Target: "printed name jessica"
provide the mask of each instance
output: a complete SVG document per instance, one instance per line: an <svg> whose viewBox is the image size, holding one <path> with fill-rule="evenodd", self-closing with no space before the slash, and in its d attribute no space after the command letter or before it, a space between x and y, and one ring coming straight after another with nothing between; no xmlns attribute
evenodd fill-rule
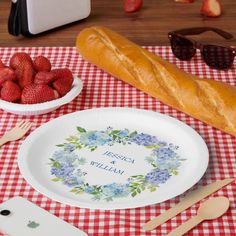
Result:
<svg viewBox="0 0 236 236"><path fill-rule="evenodd" d="M121 155L108 151L107 150L104 154L103 152L103 155L107 155L106 156L121 160L125 161L126 162L134 164L134 162L135 162L133 158L128 157Z"/></svg>

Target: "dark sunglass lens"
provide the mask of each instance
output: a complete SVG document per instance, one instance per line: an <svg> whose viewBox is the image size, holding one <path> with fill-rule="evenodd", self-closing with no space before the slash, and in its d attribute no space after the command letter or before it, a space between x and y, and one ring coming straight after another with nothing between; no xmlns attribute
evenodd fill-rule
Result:
<svg viewBox="0 0 236 236"><path fill-rule="evenodd" d="M172 51L175 56L181 60L190 60L194 55L196 50L194 47L193 43L189 40L185 38L179 36L173 35L172 35L170 39Z"/></svg>
<svg viewBox="0 0 236 236"><path fill-rule="evenodd" d="M203 47L202 54L204 59L207 65L213 68L218 69L227 69L231 67L233 63L234 57L233 51L228 48L214 45L206 45Z"/></svg>

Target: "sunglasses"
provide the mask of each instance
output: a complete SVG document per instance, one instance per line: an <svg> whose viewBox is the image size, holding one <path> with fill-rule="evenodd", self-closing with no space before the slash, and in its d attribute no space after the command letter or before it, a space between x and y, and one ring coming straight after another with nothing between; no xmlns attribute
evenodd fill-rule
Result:
<svg viewBox="0 0 236 236"><path fill-rule="evenodd" d="M209 27L198 27L194 28L190 28L169 32L168 35L171 44L171 48L173 53L178 59L183 60L190 60L196 53L196 49L199 49L204 60L207 65L215 69L229 69L233 64L234 58L236 55L236 50L230 47L221 46L217 45L206 44L202 44L184 36L187 35L195 35L200 34L207 31L212 31L216 33L226 39L232 39L233 35L217 28Z"/></svg>

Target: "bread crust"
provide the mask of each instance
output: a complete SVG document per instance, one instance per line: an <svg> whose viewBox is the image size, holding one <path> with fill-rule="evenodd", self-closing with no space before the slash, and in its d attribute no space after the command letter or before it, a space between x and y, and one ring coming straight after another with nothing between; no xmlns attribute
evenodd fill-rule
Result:
<svg viewBox="0 0 236 236"><path fill-rule="evenodd" d="M124 81L154 97L166 104L176 109L232 135L236 136L236 87L223 82L206 79L201 79L198 77L187 73L180 69L176 66L158 56L146 50L111 30L104 27L96 27L86 28L79 33L76 40L76 46L79 52L86 60L104 70L115 77Z"/></svg>

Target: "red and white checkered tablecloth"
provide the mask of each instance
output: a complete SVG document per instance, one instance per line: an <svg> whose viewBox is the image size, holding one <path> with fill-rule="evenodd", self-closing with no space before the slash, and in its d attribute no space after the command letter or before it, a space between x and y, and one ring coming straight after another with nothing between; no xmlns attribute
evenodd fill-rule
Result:
<svg viewBox="0 0 236 236"><path fill-rule="evenodd" d="M173 109L146 94L127 84L109 75L92 65L84 61L74 47L47 47L43 48L0 48L0 57L4 62L8 62L11 55L17 51L24 51L30 53L33 57L40 54L47 56L55 67L68 67L84 81L84 87L82 92L76 99L53 112L43 115L32 117L24 117L8 113L0 109L0 136L4 134L7 130L15 126L15 124L23 118L28 119L33 123L32 130L49 121L62 115L81 110L98 107L130 107L151 110L166 114L176 118L184 122L194 128L204 139L209 149L210 155L210 162L206 173L196 186L204 185L220 179L236 177L236 138L220 131L199 121ZM23 178L20 173L17 164L17 153L23 139L9 143L0 148L0 202L5 201L14 196L21 196L29 200L73 225L85 231L90 235L126 235L141 236L148 235L165 235L171 230L196 214L199 203L188 209L181 214L151 232L146 232L142 229L142 225L150 219L173 206L179 201L179 197L167 201L159 204L134 209L116 210L92 210L73 207L53 201L34 190ZM234 182L212 195L215 196L222 195L229 198L231 202L231 206L227 213L222 217L216 220L204 222L188 233L188 235L236 235L236 184ZM178 60L173 56L169 47L147 47L147 49L178 65L178 66L186 71L199 76L224 81L236 86L236 68L226 71L220 71L209 69L201 59L199 54L189 62L182 62Z"/></svg>

